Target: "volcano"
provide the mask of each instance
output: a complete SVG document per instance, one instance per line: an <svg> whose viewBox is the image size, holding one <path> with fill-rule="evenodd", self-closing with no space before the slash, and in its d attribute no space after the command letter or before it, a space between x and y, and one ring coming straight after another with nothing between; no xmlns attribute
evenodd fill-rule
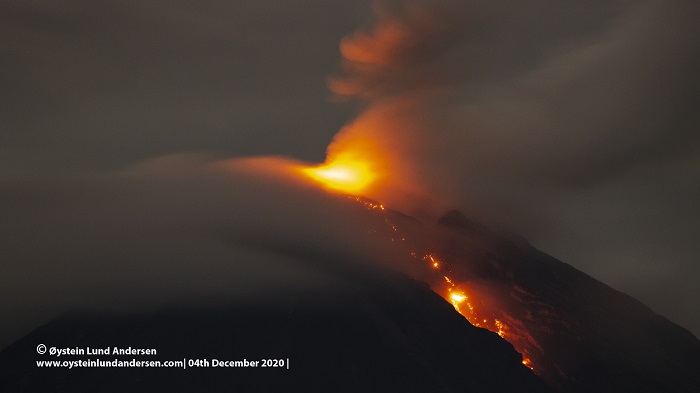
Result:
<svg viewBox="0 0 700 393"><path fill-rule="evenodd" d="M450 211L432 225L426 225L413 218L389 209L373 201L357 199L386 224L383 236L393 243L400 243L420 267L418 275L449 302L474 325L493 331L512 344L523 356L523 362L552 387L561 392L619 391L666 392L690 392L700 385L700 343L691 333L654 312L639 301L608 286L531 246L524 237L507 230L493 230L466 217L456 210Z"/></svg>
<svg viewBox="0 0 700 393"><path fill-rule="evenodd" d="M343 261L330 261L322 255L281 245L277 251L291 255L335 278L337 285L321 292L316 288L277 300L202 308L169 306L145 313L113 313L79 310L40 327L0 352L0 392L220 391L224 389L244 391L481 392L692 392L700 385L700 342L689 332L658 315L638 301L607 286L568 265L532 247L524 238L509 232L493 230L452 210L430 225L365 198L350 197L347 203L356 205L358 214L369 214L377 224L372 230L388 244L405 251L408 273ZM37 362L58 359L35 351L39 343L60 348L115 347L158 348L157 355L145 360L237 360L282 359L283 368L184 367L180 369L156 368L42 368ZM84 360L86 356L64 356L57 360ZM111 360L120 356L92 356Z"/></svg>
<svg viewBox="0 0 700 393"><path fill-rule="evenodd" d="M83 313L70 315L45 325L0 353L1 377L0 389L4 392L63 392L162 391L166 392L207 391L279 392L286 391L389 392L455 392L472 391L495 392L550 392L544 383L520 363L521 356L506 342L493 333L472 326L448 304L423 284L400 275L372 272L346 272L342 274L343 288L321 294L308 293L273 304L261 304L202 310L169 309L143 315L109 316ZM167 360L187 358L230 360L234 357L253 359L289 359L289 368L245 369L220 367L177 369L38 369L35 361L56 358L37 355L34 349L39 342L70 348L102 348L106 346L157 348L158 356L148 358Z"/></svg>

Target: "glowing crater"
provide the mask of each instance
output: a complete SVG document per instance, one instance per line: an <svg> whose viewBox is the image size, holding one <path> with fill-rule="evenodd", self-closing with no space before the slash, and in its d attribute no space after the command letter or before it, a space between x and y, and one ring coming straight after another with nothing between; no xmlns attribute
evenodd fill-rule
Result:
<svg viewBox="0 0 700 393"><path fill-rule="evenodd" d="M318 166L302 168L302 172L328 189L335 191L351 194L356 194L366 190L376 179L376 175L372 170L368 162L360 160L344 155L340 155Z"/></svg>

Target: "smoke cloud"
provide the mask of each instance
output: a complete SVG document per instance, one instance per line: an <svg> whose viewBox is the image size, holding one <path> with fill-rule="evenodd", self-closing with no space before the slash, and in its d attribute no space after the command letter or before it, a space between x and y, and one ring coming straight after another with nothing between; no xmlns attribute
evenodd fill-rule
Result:
<svg viewBox="0 0 700 393"><path fill-rule="evenodd" d="M683 299L700 297L696 281L700 274L694 262L700 250L695 239L700 235L698 210L692 201L700 199L700 148L698 104L700 85L700 29L694 19L700 10L696 3L655 1L569 2L539 0L515 3L506 1L432 1L376 2L374 22L342 41L343 73L329 81L330 88L341 98L360 100L366 109L334 138L329 155L356 148L370 160L383 154L375 164L388 174L371 196L414 213L428 200L440 202L440 206L458 206L472 216L525 233L534 244L621 290L628 292L697 332L700 322L681 306Z"/></svg>

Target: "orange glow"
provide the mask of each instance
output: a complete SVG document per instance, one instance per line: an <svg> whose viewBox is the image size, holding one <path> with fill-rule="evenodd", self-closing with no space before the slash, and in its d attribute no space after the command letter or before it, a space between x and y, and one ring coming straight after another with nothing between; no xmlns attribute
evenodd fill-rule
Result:
<svg viewBox="0 0 700 393"><path fill-rule="evenodd" d="M433 283L432 288L454 307L456 311L469 321L472 325L492 331L502 338L510 342L522 356L522 364L534 371L535 369L532 358L533 349L539 348L518 321L494 307L489 301L488 295L479 290L479 286L472 287L466 282L460 280L460 276L451 270L449 260L429 249L404 250L412 257L426 264L429 272L427 277L432 277ZM393 242L397 240L412 240L404 230L402 226L397 224L387 213L391 211L381 203L356 195L349 195L349 197L381 217L386 225L385 230L385 239ZM331 164L325 164L316 168L303 168L311 176L317 175L313 171L317 169L334 167L336 160L330 160ZM349 189L333 188L349 193ZM316 179L325 183L326 179ZM370 179L373 175L370 171Z"/></svg>
<svg viewBox="0 0 700 393"><path fill-rule="evenodd" d="M359 33L350 38L342 39L340 46L340 51L344 58L351 62L383 66L387 66L396 61L397 51L401 49L400 46L406 40L409 33L403 26L395 23L387 23L375 27L373 34Z"/></svg>
<svg viewBox="0 0 700 393"><path fill-rule="evenodd" d="M452 293L450 297L453 302L459 303L463 302L466 298L464 295L456 293Z"/></svg>
<svg viewBox="0 0 700 393"><path fill-rule="evenodd" d="M501 320L494 318L490 321L482 318L482 315L489 312L480 308L478 312L463 287L456 284L447 276L443 276L447 286L447 292L442 296L447 300L455 307L456 311L465 317L473 326L484 328L496 333L502 338L505 339L515 345L518 344L517 337L513 337L507 325ZM525 356L525 352L523 348L518 348L521 353L523 359L522 364L534 371L534 368L531 360ZM430 260L434 260L432 256L428 256Z"/></svg>
<svg viewBox="0 0 700 393"><path fill-rule="evenodd" d="M331 159L325 163L315 167L301 168L304 173L327 188L336 191L353 194L360 193L364 191L373 183L377 175L373 172L369 163L355 158L347 154L341 154Z"/></svg>
<svg viewBox="0 0 700 393"><path fill-rule="evenodd" d="M426 255L423 259L430 262L432 267L435 269L439 269L440 267L440 262L437 258L432 255Z"/></svg>
<svg viewBox="0 0 700 393"><path fill-rule="evenodd" d="M500 337L505 338L506 334L506 327L500 320L496 319L495 318L494 324L498 330L496 332Z"/></svg>
<svg viewBox="0 0 700 393"><path fill-rule="evenodd" d="M351 196L349 197L354 199L359 203L363 205L369 210L385 210L385 208L383 204L377 203L370 200L365 199L365 198L354 196L355 197Z"/></svg>

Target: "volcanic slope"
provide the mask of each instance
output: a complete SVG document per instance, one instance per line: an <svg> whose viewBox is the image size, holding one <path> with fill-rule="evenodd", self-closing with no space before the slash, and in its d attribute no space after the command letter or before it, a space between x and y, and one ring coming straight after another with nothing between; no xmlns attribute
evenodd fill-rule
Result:
<svg viewBox="0 0 700 393"><path fill-rule="evenodd" d="M565 392L696 392L700 384L700 342L690 332L659 315L637 300L534 248L523 238L506 230L496 231L469 219L457 211L450 211L431 226L372 202L363 201L366 207L387 223L383 235L393 242L400 242L416 263L422 265L417 275L457 308L473 324L494 331L513 344L536 374L557 390Z"/></svg>
<svg viewBox="0 0 700 393"><path fill-rule="evenodd" d="M695 392L700 383L700 343L691 333L660 316L636 300L535 249L524 239L509 232L492 230L452 210L431 226L370 200L354 197L347 201L376 219L371 232L404 253L401 262L412 277L355 261L337 261L311 250L298 249L292 244L281 244L275 251L290 255L334 278L338 284L328 290L310 289L266 301L205 308L168 307L155 312L123 315L88 312L69 315L41 327L0 352L0 391L110 392L115 391L215 391L225 388L252 391L472 392L595 392ZM218 359L223 360L290 359L290 369L234 368L142 369L39 369L35 361L55 359L35 353L38 343L64 348L109 347L158 348L158 356L140 360ZM252 247L263 247L270 242L250 238L245 241Z"/></svg>
<svg viewBox="0 0 700 393"><path fill-rule="evenodd" d="M162 391L173 392L212 391L279 392L299 391L376 392L550 392L544 383L521 363L521 357L511 345L493 333L473 326L425 284L393 272L349 268L336 271L340 284L332 291L298 293L274 302L192 309L170 308L154 312L119 316L91 312L67 315L42 326L0 352L0 392L130 392ZM62 348L99 348L112 347L155 348L158 356L100 356L104 359L173 360L189 359L232 360L289 359L289 368L196 368L72 368L49 369L36 367L37 360L85 360L99 356L53 356L37 354L36 348L39 343Z"/></svg>

